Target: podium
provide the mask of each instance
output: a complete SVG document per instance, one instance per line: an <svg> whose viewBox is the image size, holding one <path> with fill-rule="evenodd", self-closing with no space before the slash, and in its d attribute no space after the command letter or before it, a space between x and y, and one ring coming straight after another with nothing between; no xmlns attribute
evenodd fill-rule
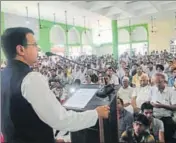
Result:
<svg viewBox="0 0 176 143"><path fill-rule="evenodd" d="M117 120L116 100L116 93L119 88L115 88L117 89L106 98L101 98L96 96L96 91L95 93L85 106L84 108L77 108L65 106L66 109L71 110L78 112L83 112L83 111L95 109L96 107L104 105L109 105L110 107L110 114L108 119L98 119L98 120L95 126L89 128L74 132L71 132L71 139L72 143L118 143ZM98 92L99 88L99 85L81 85L79 89L77 90L82 89L87 90L88 93L89 91L89 90L93 89ZM76 91L75 94L77 94Z"/></svg>

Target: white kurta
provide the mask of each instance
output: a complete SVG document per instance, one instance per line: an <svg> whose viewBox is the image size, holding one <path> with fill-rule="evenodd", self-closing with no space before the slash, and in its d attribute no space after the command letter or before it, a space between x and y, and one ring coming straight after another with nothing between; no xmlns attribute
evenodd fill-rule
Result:
<svg viewBox="0 0 176 143"><path fill-rule="evenodd" d="M37 72L30 72L24 79L22 83L21 89L23 97L31 104L34 110L40 119L54 129L58 130L67 131L74 131L81 130L85 128L88 128L95 125L97 121L98 117L97 111L95 110L91 110L84 112L76 113L78 112L71 111L67 111L58 101L53 93L49 88L48 82L46 78L41 74Z"/></svg>
<svg viewBox="0 0 176 143"><path fill-rule="evenodd" d="M143 103L151 100L151 87L150 86L147 86L143 87L138 87L133 90L133 92L132 97L136 97L136 104L138 108L141 108L141 106Z"/></svg>
<svg viewBox="0 0 176 143"><path fill-rule="evenodd" d="M120 88L118 92L118 96L123 100L124 104L127 103L131 103L132 95L134 89L129 86L129 87L125 89L122 87ZM133 112L133 108L132 105L128 105L130 106L125 107L126 110L133 114L134 110Z"/></svg>

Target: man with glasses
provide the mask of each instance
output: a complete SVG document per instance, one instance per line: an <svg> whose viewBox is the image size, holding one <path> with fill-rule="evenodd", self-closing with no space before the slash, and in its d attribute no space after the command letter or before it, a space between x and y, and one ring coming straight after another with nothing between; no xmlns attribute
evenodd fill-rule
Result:
<svg viewBox="0 0 176 143"><path fill-rule="evenodd" d="M34 32L28 28L18 27L6 29L6 30L2 36L1 43L2 41L2 48L8 60L7 66L1 73L1 128L6 142L11 143L55 143L54 139L53 128L57 130L76 131L93 126L96 124L98 117L104 118L108 118L109 112L109 106L102 106L98 107L94 110L87 111L78 113L71 111L67 111L59 102L52 91L50 90L47 78L38 72L33 72L30 67L37 61L38 49L34 36Z"/></svg>
<svg viewBox="0 0 176 143"><path fill-rule="evenodd" d="M176 124L173 120L172 118L173 112L174 111L176 110L176 98L175 93L173 89L174 88L168 87L165 83L165 75L164 75L161 73L157 73L155 76L155 80L156 88L152 88L151 93L151 104L153 105L154 109L153 109L155 118L156 117L163 121L165 130L165 141L168 142L172 142L172 138L174 133L176 130Z"/></svg>

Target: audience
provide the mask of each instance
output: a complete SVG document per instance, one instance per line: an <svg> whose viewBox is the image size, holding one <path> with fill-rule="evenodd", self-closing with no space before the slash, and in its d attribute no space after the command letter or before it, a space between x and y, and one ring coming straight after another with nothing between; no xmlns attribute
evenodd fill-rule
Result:
<svg viewBox="0 0 176 143"><path fill-rule="evenodd" d="M176 54L168 53L165 49L164 51L152 51L150 55L146 53L142 56L141 54L129 56L127 52L121 55L118 60L114 60L112 55L105 55L101 56L91 55L92 56L85 55L74 57L67 57L76 62L73 62L56 56L48 57L43 54L38 58L38 62L32 67L34 71L40 72L47 77L51 89L61 103L68 99L71 92L71 86L76 88L81 84L100 84L101 86L111 84L121 86L117 94L117 106L119 137L122 133L121 141L125 141L130 143L134 143L142 141L145 142L154 142L154 138L158 142L163 142L170 143L176 142ZM65 142L70 141L70 133L60 131L56 137L57 142ZM6 66L6 61L1 61L1 69ZM133 123L133 116L136 117Z"/></svg>

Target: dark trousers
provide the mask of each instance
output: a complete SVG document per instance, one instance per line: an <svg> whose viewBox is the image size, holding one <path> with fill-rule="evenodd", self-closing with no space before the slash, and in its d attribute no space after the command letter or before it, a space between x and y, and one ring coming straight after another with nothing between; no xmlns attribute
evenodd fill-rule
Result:
<svg viewBox="0 0 176 143"><path fill-rule="evenodd" d="M164 130L165 140L166 142L170 142L173 138L173 136L176 130L176 124L173 120L172 117L161 117L163 118L159 118L163 121L164 126Z"/></svg>

